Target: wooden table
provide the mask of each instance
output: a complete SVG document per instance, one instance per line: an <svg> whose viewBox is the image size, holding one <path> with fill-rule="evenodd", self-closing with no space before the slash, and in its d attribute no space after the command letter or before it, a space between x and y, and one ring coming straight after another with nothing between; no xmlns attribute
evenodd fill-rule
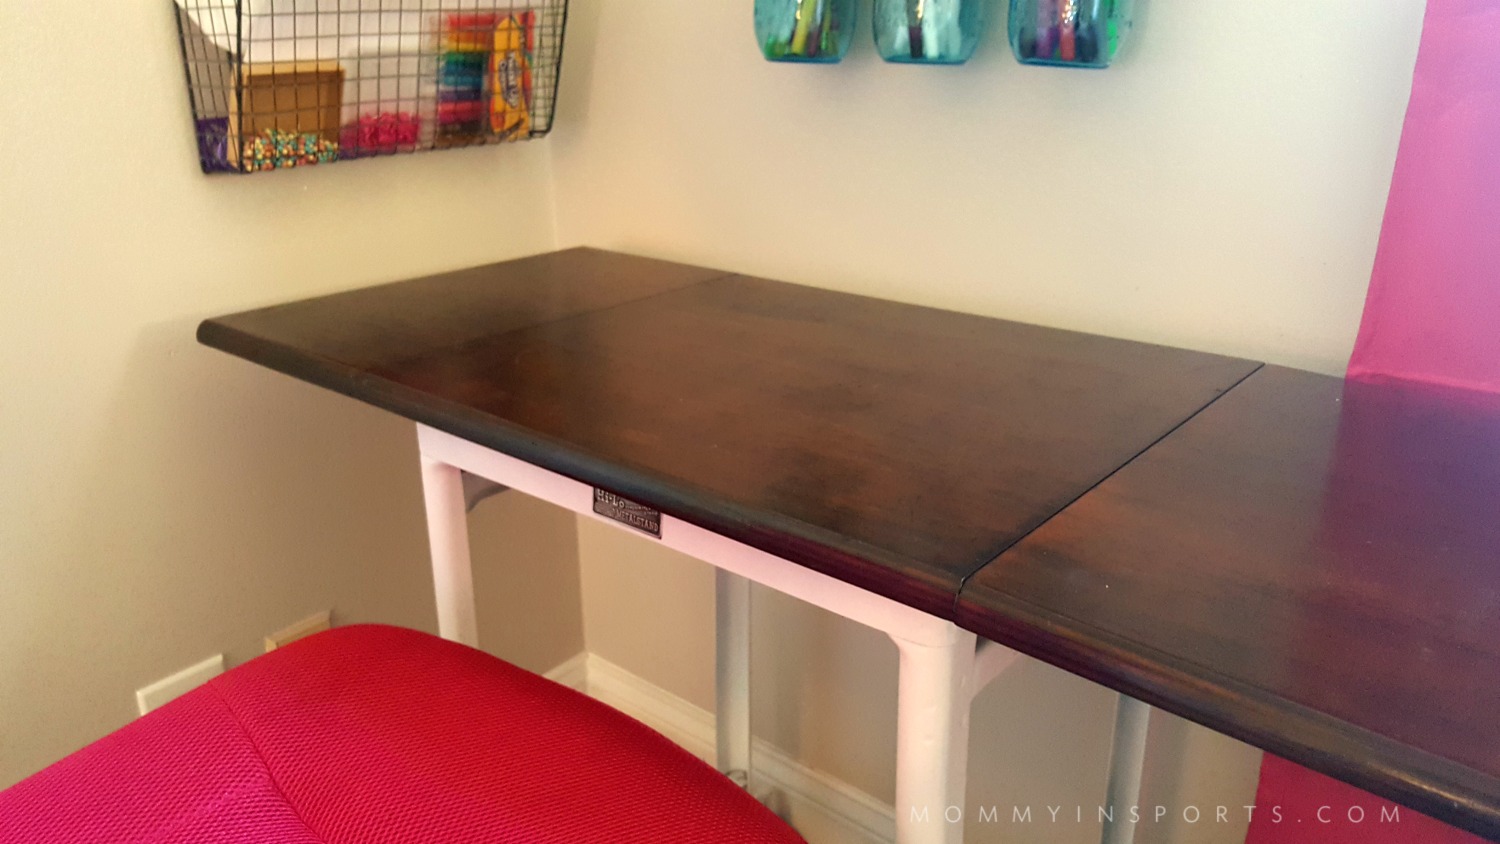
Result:
<svg viewBox="0 0 1500 844"><path fill-rule="evenodd" d="M900 649L897 799L899 841L955 841L962 829L931 816L962 802L969 699L1007 664L1009 650L978 642L973 631L1368 787L1382 785L1344 763L1371 748L1356 739L1299 755L1307 736L1262 698L1246 694L1202 706L1192 697L1219 677L1213 649L1226 639L1274 672L1286 649L1314 647L1286 627L1281 652L1245 636L1259 607L1279 624L1272 577L1297 578L1307 560L1276 536L1257 553L1266 568L1258 578L1238 579L1224 567L1247 554L1253 538L1222 529L1228 550L1203 545L1178 565L1218 571L1210 604L1244 587L1248 599L1217 613L1168 601L1195 580L1141 576L1127 604L1083 589L1121 559L1110 553L1113 532L1169 545L1211 535L1207 525L1134 511L1079 521L1209 419L1307 378L1246 361L929 309L592 250L571 250L482 268L361 290L206 321L198 334L204 343L403 415L419 423L441 633L464 642L476 639L461 477L475 474L590 516L600 509L623 518L719 568L720 764L728 771L748 767L748 577L885 631ZM1131 777L1145 737L1128 726L1126 697L1110 799L1133 799ZM1223 474L1210 444L1179 481L1184 497ZM1144 659L1094 628L1130 637L1173 668L1131 668ZM1273 446L1295 454L1318 448L1292 427ZM1336 675L1325 679L1331 696L1358 693ZM1076 544L1078 553L1048 551L1047 537ZM1472 675L1476 691L1494 693L1493 675ZM1169 513L1175 488L1152 487ZM1410 791L1395 796L1444 817ZM1358 722L1375 739L1388 721ZM1288 520L1298 515L1295 501L1282 501ZM909 808L928 808L924 823Z"/></svg>
<svg viewBox="0 0 1500 844"><path fill-rule="evenodd" d="M963 590L958 621L973 631L1182 716L1485 836L1500 837L1500 397L1428 386L1358 383L1268 366L982 569Z"/></svg>

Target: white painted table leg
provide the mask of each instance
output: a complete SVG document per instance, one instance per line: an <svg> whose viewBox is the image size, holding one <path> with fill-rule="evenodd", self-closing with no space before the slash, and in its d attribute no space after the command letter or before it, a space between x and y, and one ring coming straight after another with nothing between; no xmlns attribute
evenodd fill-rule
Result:
<svg viewBox="0 0 1500 844"><path fill-rule="evenodd" d="M744 788L748 786L751 762L750 681L750 580L722 569L716 569L716 622L717 626L716 693L717 764L719 769Z"/></svg>
<svg viewBox="0 0 1500 844"><path fill-rule="evenodd" d="M461 471L456 467L424 455L421 462L423 484L437 607L439 633L443 638L477 647L478 641L467 522L466 502Z"/></svg>
<svg viewBox="0 0 1500 844"><path fill-rule="evenodd" d="M1102 833L1102 844L1132 844L1136 824L1130 822L1130 808L1138 804L1151 707L1122 693L1118 698L1116 722L1111 757L1106 806L1110 812Z"/></svg>
<svg viewBox="0 0 1500 844"><path fill-rule="evenodd" d="M975 673L976 636L945 622L947 642L936 645L916 643L893 636L900 653L898 704L896 806L896 844L958 844L962 841L970 709Z"/></svg>

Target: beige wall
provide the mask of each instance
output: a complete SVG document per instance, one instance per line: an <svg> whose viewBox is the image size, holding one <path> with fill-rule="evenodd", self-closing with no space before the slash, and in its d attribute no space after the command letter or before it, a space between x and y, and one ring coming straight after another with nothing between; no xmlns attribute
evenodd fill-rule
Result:
<svg viewBox="0 0 1500 844"><path fill-rule="evenodd" d="M236 179L199 176L169 1L0 0L0 565L0 787L132 718L133 690L218 651L237 663L255 654L260 637L320 609L334 608L337 621L378 620L431 629L434 623L413 431L393 417L196 345L192 334L199 319L237 309L549 249L555 237L545 145L448 153ZM533 668L550 668L582 647L572 517L521 500L487 505L475 525L482 636L487 646ZM501 578L500 567L520 560L520 576Z"/></svg>
<svg viewBox="0 0 1500 844"><path fill-rule="evenodd" d="M552 143L561 246L588 243L907 301L1246 356L1330 372L1341 371L1352 342L1371 265L1419 34L1422 0L1257 0L1253 2L1142 2L1135 43L1117 67L1104 73L1022 68L1009 57L997 22L973 63L958 70L885 66L875 57L864 22L849 60L835 67L786 67L760 61L751 34L750 1L574 0L562 111ZM894 649L877 634L763 591L757 593L755 718L759 733L884 800L893 797ZM579 530L587 647L706 707L711 707L711 577L704 567L591 523ZM1102 689L1034 662L984 693L976 709L969 805L1095 805L1102 795L1113 696ZM1149 803L1242 806L1253 796L1258 752L1160 713L1154 722L1144 799ZM970 841L1097 841L1096 826L1064 822L1017 829L973 828ZM1242 841L1243 811L1237 823L1146 825L1139 841Z"/></svg>

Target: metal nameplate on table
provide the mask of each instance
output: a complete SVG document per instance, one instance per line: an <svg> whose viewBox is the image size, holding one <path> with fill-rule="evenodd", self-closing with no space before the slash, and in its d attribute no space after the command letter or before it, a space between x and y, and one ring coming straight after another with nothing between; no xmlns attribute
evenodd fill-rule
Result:
<svg viewBox="0 0 1500 844"><path fill-rule="evenodd" d="M661 535L661 512L596 487L594 491L593 511L597 514L660 539Z"/></svg>

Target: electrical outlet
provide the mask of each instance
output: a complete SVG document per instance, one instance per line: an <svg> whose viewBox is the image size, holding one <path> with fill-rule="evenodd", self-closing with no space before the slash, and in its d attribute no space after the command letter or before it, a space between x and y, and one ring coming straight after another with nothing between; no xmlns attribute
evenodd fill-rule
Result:
<svg viewBox="0 0 1500 844"><path fill-rule="evenodd" d="M221 653L140 689L136 691L136 698L140 714L144 715L223 673L224 669L224 658Z"/></svg>
<svg viewBox="0 0 1500 844"><path fill-rule="evenodd" d="M300 621L266 637L264 641L265 649L267 653L284 646L294 641L331 628L331 611L326 610Z"/></svg>

